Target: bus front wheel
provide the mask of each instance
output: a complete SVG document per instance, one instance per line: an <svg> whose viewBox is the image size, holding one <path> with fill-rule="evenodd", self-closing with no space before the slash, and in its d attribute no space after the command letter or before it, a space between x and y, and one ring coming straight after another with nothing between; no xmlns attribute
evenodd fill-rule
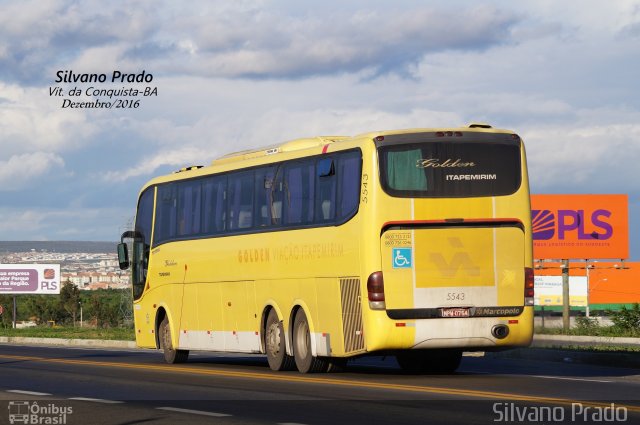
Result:
<svg viewBox="0 0 640 425"><path fill-rule="evenodd" d="M189 353L189 351L176 349L173 346L171 338L171 332L168 318L166 315L159 326L160 347L163 351L165 361L170 364L183 363L187 361Z"/></svg>
<svg viewBox="0 0 640 425"><path fill-rule="evenodd" d="M293 357L286 353L285 336L282 323L278 318L277 313L272 309L268 315L266 324L265 341L265 346L268 362L271 369L275 371L292 370L294 363Z"/></svg>
<svg viewBox="0 0 640 425"><path fill-rule="evenodd" d="M300 309L295 316L293 333L294 355L296 366L301 373L323 372L328 370L329 364L326 359L319 358L312 355L310 330L304 310Z"/></svg>

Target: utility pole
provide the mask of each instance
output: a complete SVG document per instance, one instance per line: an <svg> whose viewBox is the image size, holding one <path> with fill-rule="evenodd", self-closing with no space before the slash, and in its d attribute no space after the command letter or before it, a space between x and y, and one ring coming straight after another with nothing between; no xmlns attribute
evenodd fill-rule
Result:
<svg viewBox="0 0 640 425"><path fill-rule="evenodd" d="M562 259L562 282L563 304L563 331L568 332L570 328L570 303L569 280L569 259Z"/></svg>

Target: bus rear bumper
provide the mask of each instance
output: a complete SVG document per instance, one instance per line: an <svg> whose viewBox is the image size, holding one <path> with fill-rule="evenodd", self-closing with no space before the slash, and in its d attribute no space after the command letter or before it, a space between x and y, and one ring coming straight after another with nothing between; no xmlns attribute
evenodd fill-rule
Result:
<svg viewBox="0 0 640 425"><path fill-rule="evenodd" d="M372 351L388 349L455 349L459 348L466 351L481 350L488 351L529 346L533 336L533 308L525 307L521 315L514 317L451 318L422 319L401 321L381 317L379 321L385 323L367 334L367 351Z"/></svg>

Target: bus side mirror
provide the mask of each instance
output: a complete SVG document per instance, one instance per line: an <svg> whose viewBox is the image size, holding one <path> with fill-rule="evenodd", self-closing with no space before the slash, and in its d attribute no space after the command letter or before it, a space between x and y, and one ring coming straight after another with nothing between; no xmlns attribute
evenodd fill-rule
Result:
<svg viewBox="0 0 640 425"><path fill-rule="evenodd" d="M130 264L127 245L126 243L122 242L117 245L117 249L119 266L121 270L125 270L129 268Z"/></svg>
<svg viewBox="0 0 640 425"><path fill-rule="evenodd" d="M133 231L129 230L124 232L121 236L121 242L117 246L118 260L120 269L124 270L130 267L131 265L129 258L127 244L123 241L126 239L133 239L135 243L135 241L144 239L142 234L137 231Z"/></svg>
<svg viewBox="0 0 640 425"><path fill-rule="evenodd" d="M318 161L317 166L317 173L318 177L326 177L331 176L335 174L335 167L333 159L329 158L323 158Z"/></svg>

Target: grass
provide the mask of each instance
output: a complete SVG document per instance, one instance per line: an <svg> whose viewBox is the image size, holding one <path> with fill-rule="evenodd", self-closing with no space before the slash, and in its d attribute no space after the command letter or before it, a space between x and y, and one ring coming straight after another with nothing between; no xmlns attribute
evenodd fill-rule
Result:
<svg viewBox="0 0 640 425"><path fill-rule="evenodd" d="M599 337L625 337L636 338L640 337L640 328L636 324L638 320L632 317L631 326L622 326L619 320L617 324L614 319L614 325L608 326L601 326L596 319L581 317L577 317L575 326L566 332L561 328L547 328L537 327L534 332L538 334L555 335L588 336ZM564 344L560 346L552 346L548 348L587 352L604 353L640 353L640 347L635 346L612 344L586 344L566 345Z"/></svg>
<svg viewBox="0 0 640 425"><path fill-rule="evenodd" d="M33 327L20 329L4 328L0 328L0 336L15 337L57 338L70 339L88 339L111 340L135 340L135 336L133 328L116 328L62 327L39 327Z"/></svg>
<svg viewBox="0 0 640 425"><path fill-rule="evenodd" d="M603 327L586 328L580 327L575 327L566 332L561 328L549 328L535 327L535 334L556 335L590 336L613 337L625 337L640 338L640 332L636 331L622 330L616 329L613 327Z"/></svg>
<svg viewBox="0 0 640 425"><path fill-rule="evenodd" d="M613 325L607 326L602 326L596 318L582 317L577 317L575 321L575 326L570 329L566 332L561 328L548 328L536 327L535 332L539 334L558 335L592 336L603 337L625 337L636 338L640 337L640 307L637 303L631 310L624 308L619 311L612 313L612 319Z"/></svg>

